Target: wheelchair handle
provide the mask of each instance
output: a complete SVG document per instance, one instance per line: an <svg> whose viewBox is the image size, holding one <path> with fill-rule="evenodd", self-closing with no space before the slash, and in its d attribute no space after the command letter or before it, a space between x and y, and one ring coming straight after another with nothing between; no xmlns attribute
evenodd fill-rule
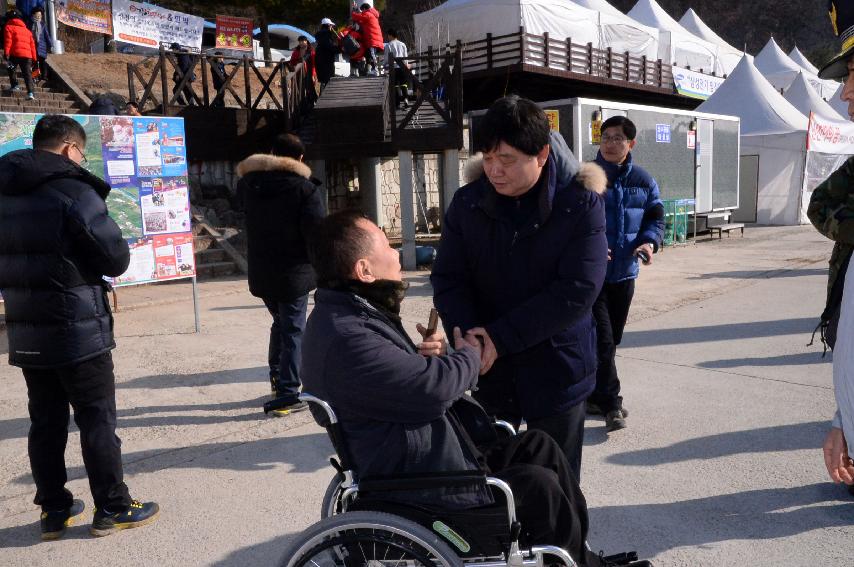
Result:
<svg viewBox="0 0 854 567"><path fill-rule="evenodd" d="M329 418L331 424L338 424L338 419L331 406L326 402L310 394L304 392L299 394L298 399L303 402L316 404L324 410Z"/></svg>

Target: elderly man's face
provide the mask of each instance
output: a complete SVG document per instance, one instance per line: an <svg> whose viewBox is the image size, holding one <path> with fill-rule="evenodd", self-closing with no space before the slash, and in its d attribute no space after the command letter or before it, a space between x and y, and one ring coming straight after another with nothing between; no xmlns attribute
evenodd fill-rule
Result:
<svg viewBox="0 0 854 567"><path fill-rule="evenodd" d="M490 182L499 194L510 197L518 197L528 192L538 181L549 154L549 145L544 146L542 150L535 156L530 156L502 141L497 147L483 155L483 162L484 170Z"/></svg>
<svg viewBox="0 0 854 567"><path fill-rule="evenodd" d="M841 100L848 103L848 111L849 119L854 120L854 55L848 61L847 65L848 67L848 75L846 79L840 96Z"/></svg>
<svg viewBox="0 0 854 567"><path fill-rule="evenodd" d="M402 275L399 254L397 250L391 247L385 233L374 223L366 219L359 219L359 227L370 236L370 251L366 258L360 259L356 271L357 279L369 283L379 280L385 280L402 281Z"/></svg>

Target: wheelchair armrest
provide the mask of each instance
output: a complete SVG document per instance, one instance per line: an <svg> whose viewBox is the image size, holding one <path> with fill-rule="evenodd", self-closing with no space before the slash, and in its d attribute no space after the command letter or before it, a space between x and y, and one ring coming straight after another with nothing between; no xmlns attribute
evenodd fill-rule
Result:
<svg viewBox="0 0 854 567"><path fill-rule="evenodd" d="M424 473L415 473L361 478L358 484L360 492L380 492L429 489L436 488L467 486L474 484L487 485L487 478L482 471L451 471L450 472Z"/></svg>

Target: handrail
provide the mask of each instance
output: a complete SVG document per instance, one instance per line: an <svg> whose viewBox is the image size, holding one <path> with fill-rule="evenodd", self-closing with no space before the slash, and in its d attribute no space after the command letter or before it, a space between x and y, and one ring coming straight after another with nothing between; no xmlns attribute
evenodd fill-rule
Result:
<svg viewBox="0 0 854 567"><path fill-rule="evenodd" d="M215 70L211 65L212 59L219 58L231 61L236 58L209 54L198 54L172 51L161 47L157 55L150 55L136 62L127 64L129 99L137 104L142 112L148 104L148 111L170 116L186 105L177 103L183 97L188 104L203 108L234 106L250 114L260 110L262 103L286 113L287 129L295 129L307 108L308 101L313 99L308 91L315 87L306 83L305 63L301 63L293 69L283 60L276 62L257 59L245 56L231 69L226 69L223 76L214 77ZM188 55L190 59L190 69L182 71L177 59L178 55ZM244 83L242 92L235 91L234 79L240 71ZM271 70L267 76L258 69L257 63L262 63ZM199 73L201 77L201 95L195 90ZM142 86L142 95L138 93L137 82ZM155 93L160 97L159 105ZM221 83L217 89L215 82ZM173 86L169 88L170 78ZM151 61L156 61L152 68Z"/></svg>
<svg viewBox="0 0 854 567"><path fill-rule="evenodd" d="M425 52L415 53L411 59L417 60L422 57L436 57L435 53L443 52L448 53L456 49L461 53L461 66L464 72L479 71L502 68L514 65L529 65L551 68L598 78L608 78L629 83L668 89L674 89L673 73L670 65L659 60L651 60L644 56L636 56L626 52L614 51L610 48L595 48L591 43L583 44L574 43L571 38L559 40L550 37L547 32L541 35L530 33L522 27L517 31L509 34L499 35L486 34L485 38L436 47L428 46Z"/></svg>

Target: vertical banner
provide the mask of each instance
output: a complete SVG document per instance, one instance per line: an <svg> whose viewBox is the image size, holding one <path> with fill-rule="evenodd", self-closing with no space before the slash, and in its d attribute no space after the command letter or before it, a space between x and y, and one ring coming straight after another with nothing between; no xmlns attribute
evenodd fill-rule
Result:
<svg viewBox="0 0 854 567"><path fill-rule="evenodd" d="M162 44L174 43L200 51L204 24L203 18L162 8L151 4L144 4L127 0L112 0L114 37L118 41L146 47L158 47Z"/></svg>
<svg viewBox="0 0 854 567"><path fill-rule="evenodd" d="M191 277L195 274L184 125L182 118L72 115L86 130L87 142L84 152L88 160L87 169L110 184L112 189L106 201L110 216L119 226L130 247L131 261L127 271L113 280L113 285L120 286ZM41 114L0 113L0 155L16 150L31 149L33 129Z"/></svg>
<svg viewBox="0 0 854 567"><path fill-rule="evenodd" d="M560 125L559 110L543 110L549 122L549 126L551 131L560 132Z"/></svg>
<svg viewBox="0 0 854 567"><path fill-rule="evenodd" d="M57 20L65 25L108 35L112 34L112 27L111 4L110 0L55 0Z"/></svg>
<svg viewBox="0 0 854 567"><path fill-rule="evenodd" d="M219 48L236 50L253 51L252 35L253 25L253 20L249 18L216 15L216 38L215 47Z"/></svg>

